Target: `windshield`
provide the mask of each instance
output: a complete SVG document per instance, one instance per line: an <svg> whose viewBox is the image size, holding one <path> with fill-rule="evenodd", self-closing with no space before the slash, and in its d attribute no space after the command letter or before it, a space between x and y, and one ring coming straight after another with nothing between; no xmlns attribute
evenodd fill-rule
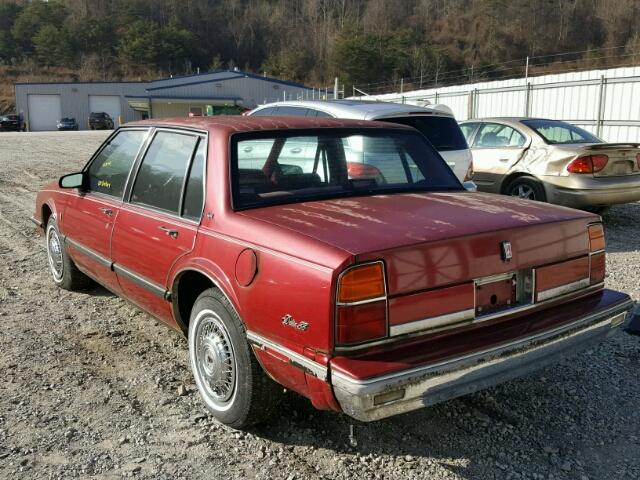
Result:
<svg viewBox="0 0 640 480"><path fill-rule="evenodd" d="M534 130L537 134L541 136L546 143L551 144L565 144L588 143L604 143L602 140L585 130L571 124L559 121L549 120L536 120L522 120L521 122Z"/></svg>
<svg viewBox="0 0 640 480"><path fill-rule="evenodd" d="M372 129L319 129L272 132L255 132L233 135L231 149L231 173L234 208L240 209L310 200L386 193L455 190L463 190L462 186L440 156L422 136L412 131Z"/></svg>
<svg viewBox="0 0 640 480"><path fill-rule="evenodd" d="M378 120L402 124L411 126L424 134L438 151L445 151L464 150L469 148L459 126L453 117L435 116L419 115L419 116L388 118L383 118Z"/></svg>

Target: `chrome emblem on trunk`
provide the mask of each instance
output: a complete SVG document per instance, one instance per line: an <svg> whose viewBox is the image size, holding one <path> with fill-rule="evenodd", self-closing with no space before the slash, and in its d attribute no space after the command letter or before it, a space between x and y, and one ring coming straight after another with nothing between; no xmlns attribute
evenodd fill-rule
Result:
<svg viewBox="0 0 640 480"><path fill-rule="evenodd" d="M508 241L502 241L500 245L501 247L501 257L504 262L509 262L512 258L512 247L510 242Z"/></svg>

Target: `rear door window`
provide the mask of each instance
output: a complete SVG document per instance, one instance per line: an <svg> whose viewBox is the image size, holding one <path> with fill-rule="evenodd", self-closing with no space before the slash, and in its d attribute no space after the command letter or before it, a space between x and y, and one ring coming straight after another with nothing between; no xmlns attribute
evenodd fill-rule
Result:
<svg viewBox="0 0 640 480"><path fill-rule="evenodd" d="M277 111L277 115L282 116L307 116L308 110L309 109L297 107L284 106L280 106Z"/></svg>
<svg viewBox="0 0 640 480"><path fill-rule="evenodd" d="M89 190L95 192L115 197L121 198L131 169L141 146L148 132L145 128L144 130L122 130L109 140L107 144L94 159L88 167Z"/></svg>
<svg viewBox="0 0 640 480"><path fill-rule="evenodd" d="M441 116L418 115L409 117L384 118L379 120L402 124L411 126L421 132L433 145L439 151L445 151L464 150L469 148L464 136L459 126L454 118Z"/></svg>
<svg viewBox="0 0 640 480"><path fill-rule="evenodd" d="M525 142L525 138L520 132L509 126L496 123L485 123L479 130L475 137L473 146L481 148L518 148L524 146Z"/></svg>
<svg viewBox="0 0 640 480"><path fill-rule="evenodd" d="M131 203L141 204L171 213L180 214L180 205L185 177L199 137L195 135L163 131L159 131L154 137L146 153L138 172L131 196Z"/></svg>
<svg viewBox="0 0 640 480"><path fill-rule="evenodd" d="M477 128L479 124L477 123L466 123L459 126L467 142L467 144L471 144L471 138L473 134Z"/></svg>

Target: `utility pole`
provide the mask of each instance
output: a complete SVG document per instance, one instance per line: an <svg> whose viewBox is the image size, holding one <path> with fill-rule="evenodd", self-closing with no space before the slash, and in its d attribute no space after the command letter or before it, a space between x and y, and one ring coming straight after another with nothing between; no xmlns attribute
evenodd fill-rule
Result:
<svg viewBox="0 0 640 480"><path fill-rule="evenodd" d="M333 96L334 100L336 100L338 99L339 81L338 77L335 77L334 84L334 89Z"/></svg>

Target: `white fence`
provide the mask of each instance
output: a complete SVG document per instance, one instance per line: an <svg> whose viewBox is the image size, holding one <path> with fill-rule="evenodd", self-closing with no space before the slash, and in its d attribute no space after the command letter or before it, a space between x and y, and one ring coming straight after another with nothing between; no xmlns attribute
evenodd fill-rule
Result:
<svg viewBox="0 0 640 480"><path fill-rule="evenodd" d="M432 104L441 103L450 107L458 120L502 116L531 116L564 120L583 127L609 142L640 141L640 66L550 75L508 80L496 81L362 97L366 99L373 99L421 105L425 100Z"/></svg>

